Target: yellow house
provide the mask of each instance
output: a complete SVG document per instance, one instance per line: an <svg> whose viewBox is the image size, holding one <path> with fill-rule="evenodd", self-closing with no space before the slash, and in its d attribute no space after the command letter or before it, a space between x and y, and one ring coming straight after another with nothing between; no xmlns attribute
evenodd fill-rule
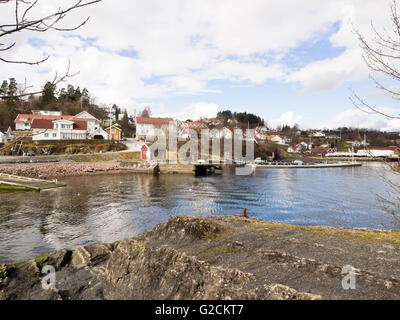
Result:
<svg viewBox="0 0 400 320"><path fill-rule="evenodd" d="M111 135L111 139L115 141L120 141L122 136L122 132L120 128L118 126L114 125L112 125L112 126L105 129L105 130L110 137Z"/></svg>

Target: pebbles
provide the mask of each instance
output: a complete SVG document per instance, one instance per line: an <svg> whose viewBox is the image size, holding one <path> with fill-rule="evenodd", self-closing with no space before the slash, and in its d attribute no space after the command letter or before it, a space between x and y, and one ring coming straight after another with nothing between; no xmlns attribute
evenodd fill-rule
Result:
<svg viewBox="0 0 400 320"><path fill-rule="evenodd" d="M104 163L66 163L44 164L19 164L17 165L0 167L0 172L3 173L22 176L28 177L43 178L48 178L61 177L83 175L91 173L113 171L121 169L118 162L106 162Z"/></svg>

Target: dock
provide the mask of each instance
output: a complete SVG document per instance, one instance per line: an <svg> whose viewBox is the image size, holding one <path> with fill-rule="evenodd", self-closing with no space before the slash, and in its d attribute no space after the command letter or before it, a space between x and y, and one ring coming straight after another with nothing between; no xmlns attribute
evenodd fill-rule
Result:
<svg viewBox="0 0 400 320"><path fill-rule="evenodd" d="M223 173L222 172L223 169L221 165L213 164L195 164L194 167L193 171L195 174L196 175L211 175Z"/></svg>
<svg viewBox="0 0 400 320"><path fill-rule="evenodd" d="M256 168L277 168L275 169L284 168L322 168L343 167L358 167L362 166L362 164L358 162L347 162L325 163L318 163L300 164L296 164L289 162L267 162L269 163L261 164L256 164Z"/></svg>
<svg viewBox="0 0 400 320"><path fill-rule="evenodd" d="M127 170L131 172L137 173L152 174L159 174L160 172L160 168L158 163L145 162L129 161L120 161L119 164L120 170Z"/></svg>
<svg viewBox="0 0 400 320"><path fill-rule="evenodd" d="M56 181L45 180L33 178L19 176L0 173L0 190L5 190L9 191L14 190L18 191L21 190L28 190L26 191L32 190L40 192L40 191L58 188L64 187L67 185Z"/></svg>

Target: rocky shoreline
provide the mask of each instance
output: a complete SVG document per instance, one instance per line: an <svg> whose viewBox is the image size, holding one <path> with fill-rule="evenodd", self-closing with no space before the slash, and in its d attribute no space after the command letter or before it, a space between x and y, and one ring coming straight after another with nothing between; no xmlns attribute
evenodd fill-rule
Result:
<svg viewBox="0 0 400 320"><path fill-rule="evenodd" d="M139 237L110 244L94 244L71 250L67 249L41 256L36 259L14 264L0 264L0 299L202 299L400 299L400 272L398 265L400 258L400 231L362 230L293 226L236 216L198 217L175 216ZM355 266L356 288L345 290L342 286L343 277L342 268L347 265ZM44 290L42 284L45 275L41 273L44 267L49 265L55 268L55 287Z"/></svg>
<svg viewBox="0 0 400 320"><path fill-rule="evenodd" d="M76 176L102 172L102 173L113 172L120 170L119 162L99 162L95 163L57 163L35 164L19 164L7 166L0 166L0 173L23 176L27 177L44 179L59 178L70 176Z"/></svg>
<svg viewBox="0 0 400 320"><path fill-rule="evenodd" d="M84 162L82 163L78 162L40 163L18 164L0 166L0 173L15 175L33 178L46 179L62 178L72 176L79 176L100 173L117 173L123 171L128 171L138 173L145 173L149 174L153 173L172 174L193 174L194 169L193 165L175 165L163 164L159 165L155 169L155 165L148 162L140 161L123 161L114 161Z"/></svg>

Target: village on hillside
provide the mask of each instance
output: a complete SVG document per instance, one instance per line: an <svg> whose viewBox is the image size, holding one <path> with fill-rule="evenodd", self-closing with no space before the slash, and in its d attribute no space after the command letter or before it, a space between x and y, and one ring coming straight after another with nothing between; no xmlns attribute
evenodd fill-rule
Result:
<svg viewBox="0 0 400 320"><path fill-rule="evenodd" d="M7 128L4 132L0 131L0 146L18 144L19 148L9 148L9 155L25 155L31 150L25 150L22 141L30 140L34 142L39 141L55 142L60 141L78 141L82 143L91 140L103 140L115 144L123 144L129 141L130 151L141 153L141 160L151 160L150 146L156 139L156 130L161 130L167 134L170 128L174 128L180 141L195 139L200 140L202 130L210 130L210 139L230 139L235 130L242 130L246 140L246 129L253 129L254 134L253 141L258 145L267 144L277 151L276 158L301 157L379 157L398 159L400 152L400 134L350 128L340 128L336 130L300 130L297 125L291 126L281 126L275 129L268 127L263 119L252 114L242 113L233 113L229 111L219 112L216 118L209 119L205 118L195 121L189 119L185 121L164 117L151 117L149 108L145 108L139 116L128 115L127 111L103 113L104 117L100 119L84 110L74 115L63 114L62 111L40 110L35 110L28 114L18 114L14 121L14 125Z"/></svg>

